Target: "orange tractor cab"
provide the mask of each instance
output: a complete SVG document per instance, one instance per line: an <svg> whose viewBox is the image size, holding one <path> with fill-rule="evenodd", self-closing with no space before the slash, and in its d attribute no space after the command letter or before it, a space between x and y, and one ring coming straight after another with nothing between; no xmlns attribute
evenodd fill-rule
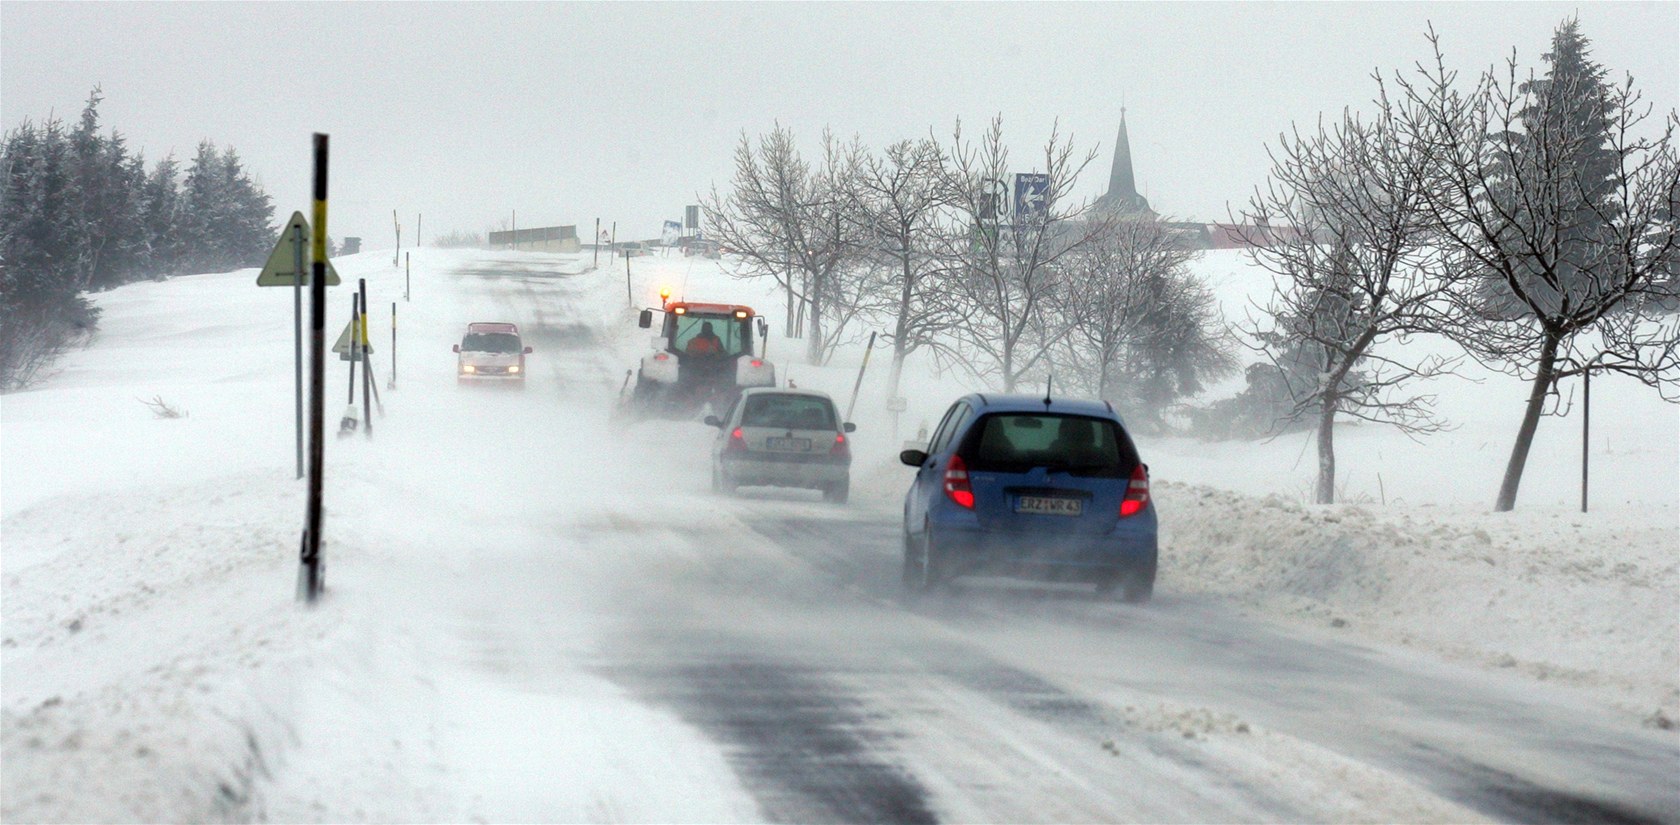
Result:
<svg viewBox="0 0 1680 825"><path fill-rule="evenodd" d="M639 324L644 329L652 327L655 311L663 314L660 336L655 340L657 350L643 357L626 401L638 417L684 418L700 413L708 404L719 413L731 406L744 388L776 385L775 367L762 357L767 324L750 306L666 300L661 310L645 309L640 313Z"/></svg>

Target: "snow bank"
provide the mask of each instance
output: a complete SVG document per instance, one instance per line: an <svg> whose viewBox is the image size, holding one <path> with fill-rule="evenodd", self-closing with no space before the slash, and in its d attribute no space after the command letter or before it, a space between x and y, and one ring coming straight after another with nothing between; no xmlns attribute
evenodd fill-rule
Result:
<svg viewBox="0 0 1680 825"><path fill-rule="evenodd" d="M1608 517L1557 512L1494 515L1477 511L1426 507L1380 509L1357 505L1305 506L1277 495L1259 499L1206 486L1155 482L1164 527L1160 590L1231 598L1272 617L1324 625L1498 668L1515 668L1533 677L1593 689L1646 716L1659 709L1672 720L1680 709L1680 539L1674 506Z"/></svg>

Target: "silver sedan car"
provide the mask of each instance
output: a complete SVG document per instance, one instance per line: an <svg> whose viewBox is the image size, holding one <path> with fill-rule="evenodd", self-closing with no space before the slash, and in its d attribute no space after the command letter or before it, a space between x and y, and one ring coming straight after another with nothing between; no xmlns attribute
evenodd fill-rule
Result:
<svg viewBox="0 0 1680 825"><path fill-rule="evenodd" d="M712 489L731 494L740 486L775 486L820 489L828 502L844 503L849 495L850 445L848 435L856 429L851 422L841 422L832 399L826 393L801 389L747 388L723 417L707 416L706 423L720 429L712 450Z"/></svg>

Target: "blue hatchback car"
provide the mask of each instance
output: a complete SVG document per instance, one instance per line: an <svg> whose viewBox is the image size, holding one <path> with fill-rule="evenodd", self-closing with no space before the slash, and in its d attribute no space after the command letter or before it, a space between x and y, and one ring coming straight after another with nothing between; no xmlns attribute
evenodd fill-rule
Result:
<svg viewBox="0 0 1680 825"><path fill-rule="evenodd" d="M904 586L911 591L925 591L961 574L982 573L1093 583L1104 593L1118 588L1126 601L1143 602L1152 595L1158 559L1157 517L1149 492L1148 473L1119 415L1106 402L973 393L954 402L923 449L902 451L900 461L918 470L904 507Z"/></svg>

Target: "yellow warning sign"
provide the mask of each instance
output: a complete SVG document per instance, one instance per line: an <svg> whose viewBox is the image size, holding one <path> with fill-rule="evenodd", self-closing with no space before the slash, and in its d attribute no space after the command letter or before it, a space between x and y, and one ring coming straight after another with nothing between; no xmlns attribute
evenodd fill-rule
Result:
<svg viewBox="0 0 1680 825"><path fill-rule="evenodd" d="M310 266L309 246L311 241L310 228L301 211L296 211L283 229L275 246L256 282L259 287L278 286L308 285ZM331 261L327 259L325 266L327 286L339 285L341 281ZM300 256L302 271L298 271Z"/></svg>
<svg viewBox="0 0 1680 825"><path fill-rule="evenodd" d="M373 349L367 340L365 316L361 316L360 323L353 320L348 322L332 348L333 352L339 354L342 360L361 360L351 356L351 338L354 329L360 341L356 345L358 357L361 353L371 353Z"/></svg>

